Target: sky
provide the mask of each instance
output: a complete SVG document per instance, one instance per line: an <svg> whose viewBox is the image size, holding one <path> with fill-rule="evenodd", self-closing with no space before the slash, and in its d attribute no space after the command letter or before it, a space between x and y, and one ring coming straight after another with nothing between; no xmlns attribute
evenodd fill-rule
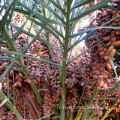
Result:
<svg viewBox="0 0 120 120"><path fill-rule="evenodd" d="M2 20L2 16L4 15L5 11L4 9L0 15L0 20ZM3 0L0 0L0 8L1 10L1 6L5 5L4 4Z"/></svg>

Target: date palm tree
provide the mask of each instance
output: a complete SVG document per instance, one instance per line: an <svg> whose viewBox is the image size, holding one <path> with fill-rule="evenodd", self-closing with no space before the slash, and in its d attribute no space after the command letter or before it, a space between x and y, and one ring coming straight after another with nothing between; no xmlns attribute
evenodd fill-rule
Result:
<svg viewBox="0 0 120 120"><path fill-rule="evenodd" d="M12 57L5 58L1 56L0 57L2 59L10 59L8 60L12 62L10 64L0 79L0 83L2 81L9 71L14 64L15 61L18 61L21 67L24 74L28 79L29 77L29 73L27 67L23 61L23 57L29 58L57 66L60 71L60 83L63 90L63 94L61 95L60 106L61 104L60 116L60 120L64 120L67 119L71 120L71 117L66 117L65 104L66 106L66 89L65 82L67 74L67 69L70 63L74 61L81 56L81 54L71 60L69 60L69 53L79 44L84 40L94 33L94 32L100 28L100 27L90 29L89 28L85 30L78 32L76 32L77 25L78 22L91 13L101 8L111 8L111 7L108 3L112 0L104 0L99 2L96 0L4 0L0 10L1 15L4 9L6 13L2 16L2 20L0 20L0 43L4 43L8 45L11 49L11 51L8 51L4 49L0 48L0 51L2 51L6 53L11 53L15 55L15 57L10 56ZM63 60L61 66L59 63L55 63L49 60L47 60L39 58L35 58L25 54L32 44L32 42L36 39L46 44L50 50L51 46L58 50L62 53ZM17 49L15 45L15 41L16 41L18 36L21 32L33 38L31 43L27 46L25 44L25 46L22 51L17 51ZM16 12L21 13L27 16L27 18L25 22L19 27L13 24L11 20L15 13ZM9 100L5 99L6 97L2 92L1 90L0 92L0 100L3 101L2 103L9 107L13 110L18 118L18 119L22 119L22 118L18 112L13 106L10 102ZM37 26L37 33L33 34L23 29L26 24L28 20L29 21L33 24ZM93 95L87 106L88 107L85 111L82 117L82 120L84 120L89 116L87 116L89 109L87 109L91 106L94 99L98 92L99 91L95 88ZM58 47L52 44L49 38L50 34L52 34L59 42L60 47ZM35 85L31 84L31 86L40 104L41 104L41 98L39 94ZM13 34L11 38L9 34L9 33L13 28L17 30L17 32ZM39 33L43 35L45 39L38 37ZM90 6L90 2L94 2L92 6ZM105 23L102 27L104 27L107 23ZM73 42L73 44L70 43ZM107 22L109 23L110 21ZM83 33L88 33L86 34ZM79 40L78 38L79 35Z"/></svg>

